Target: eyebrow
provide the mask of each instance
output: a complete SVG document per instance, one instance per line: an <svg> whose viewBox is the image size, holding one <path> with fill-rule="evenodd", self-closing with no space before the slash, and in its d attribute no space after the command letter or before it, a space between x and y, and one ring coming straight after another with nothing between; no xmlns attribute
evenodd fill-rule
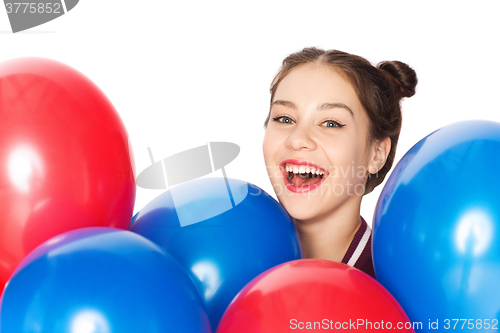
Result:
<svg viewBox="0 0 500 333"><path fill-rule="evenodd" d="M323 110L327 110L335 108L341 108L346 110L350 112L354 118L354 114L352 110L346 105L342 103L324 103L318 107L318 110L323 111ZM297 107L293 102L284 100L277 100L272 103L272 105L281 105L292 109L297 110Z"/></svg>

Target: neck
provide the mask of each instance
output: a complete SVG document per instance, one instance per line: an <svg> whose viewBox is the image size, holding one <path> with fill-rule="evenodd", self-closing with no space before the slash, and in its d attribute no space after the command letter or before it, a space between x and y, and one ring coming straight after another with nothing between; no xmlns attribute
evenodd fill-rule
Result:
<svg viewBox="0 0 500 333"><path fill-rule="evenodd" d="M293 219L298 232L302 247L304 258L311 258L324 259L339 262L341 262L348 248L361 224L360 209L361 198L358 199L354 197L351 203L346 203L328 215L309 220L301 220Z"/></svg>

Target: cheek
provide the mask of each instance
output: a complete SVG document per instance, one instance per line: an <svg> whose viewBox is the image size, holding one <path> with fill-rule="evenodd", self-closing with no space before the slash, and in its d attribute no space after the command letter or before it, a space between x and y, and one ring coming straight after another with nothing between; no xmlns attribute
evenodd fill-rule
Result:
<svg viewBox="0 0 500 333"><path fill-rule="evenodd" d="M351 140L338 140L336 143L328 145L325 151L331 164L332 168L331 172L339 178L359 178L359 170L366 168L365 163L366 161L360 147L353 145Z"/></svg>
<svg viewBox="0 0 500 333"><path fill-rule="evenodd" d="M263 153L265 162L267 166L272 165L270 164L275 164L275 160L279 147L279 139L276 135L275 131L271 130L272 129L267 129L264 136L263 144L262 149L263 147Z"/></svg>
<svg viewBox="0 0 500 333"><path fill-rule="evenodd" d="M333 165L346 165L347 163L351 163L353 159L355 159L357 147L353 144L353 140L347 136L337 136L332 139L328 140L322 140L322 146L328 158Z"/></svg>

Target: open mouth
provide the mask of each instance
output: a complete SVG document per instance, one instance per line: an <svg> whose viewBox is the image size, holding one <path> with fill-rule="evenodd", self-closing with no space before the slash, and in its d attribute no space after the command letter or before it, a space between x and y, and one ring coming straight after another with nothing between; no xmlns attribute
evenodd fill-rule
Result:
<svg viewBox="0 0 500 333"><path fill-rule="evenodd" d="M302 193L310 191L318 187L328 175L328 172L323 168L317 165L308 162L295 160L285 160L280 164L286 186L291 192Z"/></svg>

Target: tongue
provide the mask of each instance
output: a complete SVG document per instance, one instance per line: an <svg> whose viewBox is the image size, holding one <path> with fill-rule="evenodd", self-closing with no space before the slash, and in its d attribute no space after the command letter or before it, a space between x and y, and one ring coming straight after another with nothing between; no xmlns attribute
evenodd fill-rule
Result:
<svg viewBox="0 0 500 333"><path fill-rule="evenodd" d="M306 186L310 186L319 182L321 178L317 177L313 177L308 179L309 178L304 177L304 178L297 174L295 175L294 175L290 181L291 183L292 184L298 187Z"/></svg>

